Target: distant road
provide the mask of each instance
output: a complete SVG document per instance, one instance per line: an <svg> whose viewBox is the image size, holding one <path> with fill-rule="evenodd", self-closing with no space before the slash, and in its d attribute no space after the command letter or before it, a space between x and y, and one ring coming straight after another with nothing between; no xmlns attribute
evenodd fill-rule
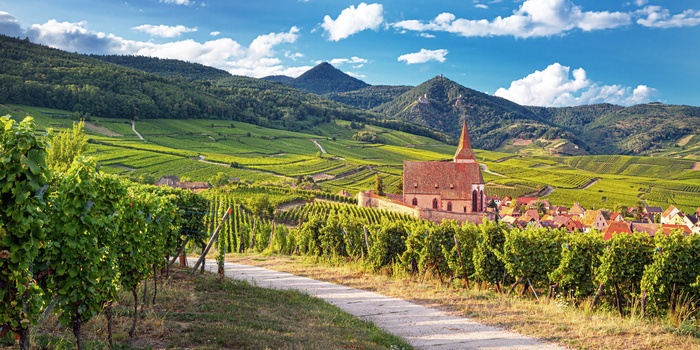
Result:
<svg viewBox="0 0 700 350"><path fill-rule="evenodd" d="M322 147L318 141L314 139L314 140L311 141L320 149L323 154L327 154L326 150Z"/></svg>
<svg viewBox="0 0 700 350"><path fill-rule="evenodd" d="M132 129L135 134L142 140L145 140L140 133L136 130L135 126L135 122L133 119L131 122Z"/></svg>

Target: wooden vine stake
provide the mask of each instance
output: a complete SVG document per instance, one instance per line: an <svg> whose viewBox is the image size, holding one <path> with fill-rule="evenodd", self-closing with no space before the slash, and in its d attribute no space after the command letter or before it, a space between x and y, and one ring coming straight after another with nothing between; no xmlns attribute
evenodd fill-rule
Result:
<svg viewBox="0 0 700 350"><path fill-rule="evenodd" d="M232 212L232 208L229 206L222 218L220 223L212 235L206 247L204 248L200 257L190 273L192 276L200 265L203 265L206 256L214 242L215 242L222 227L225 222L229 216Z"/></svg>

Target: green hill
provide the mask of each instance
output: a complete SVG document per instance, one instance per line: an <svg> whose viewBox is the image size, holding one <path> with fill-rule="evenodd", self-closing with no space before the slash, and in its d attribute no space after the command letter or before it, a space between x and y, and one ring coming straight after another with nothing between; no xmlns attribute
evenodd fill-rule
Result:
<svg viewBox="0 0 700 350"><path fill-rule="evenodd" d="M215 80L232 76L228 72L196 63L192 63L173 59L164 59L152 57L138 56L110 55L90 55L89 57L115 64L143 71L165 77L178 77L190 80Z"/></svg>
<svg viewBox="0 0 700 350"><path fill-rule="evenodd" d="M332 93L345 92L357 90L368 87L368 84L343 72L326 62L322 62L296 78L284 76L273 76L262 78L262 79L281 83L303 91L320 95Z"/></svg>
<svg viewBox="0 0 700 350"><path fill-rule="evenodd" d="M396 98L373 109L388 118L396 118L446 132L451 135L457 136L463 121L467 122L474 147L486 149L496 149L510 138L536 139L540 138L553 139L558 137L577 141L577 144L584 145L573 134L544 120L528 109L505 99L488 95L462 86L444 77L436 77L402 94Z"/></svg>
<svg viewBox="0 0 700 350"><path fill-rule="evenodd" d="M324 94L324 97L342 103L359 108L367 109L371 109L383 104L391 101L402 94L414 88L410 86L401 86L373 85L357 90L344 92Z"/></svg>

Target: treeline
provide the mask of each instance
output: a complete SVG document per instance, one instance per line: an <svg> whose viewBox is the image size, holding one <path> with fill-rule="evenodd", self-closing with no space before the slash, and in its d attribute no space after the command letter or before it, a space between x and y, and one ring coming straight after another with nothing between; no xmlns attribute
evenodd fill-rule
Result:
<svg viewBox="0 0 700 350"><path fill-rule="evenodd" d="M223 70L218 69L200 64L173 59L165 59L154 57L137 56L127 55L89 55L89 57L111 63L170 78L183 78L189 80L217 80L223 78L230 77L231 74Z"/></svg>
<svg viewBox="0 0 700 350"><path fill-rule="evenodd" d="M21 349L29 349L30 326L37 324L43 315L53 310L62 325L72 329L76 337L78 349L82 348L81 326L98 314L104 311L111 331L111 305L118 301L118 290L129 290L135 298L133 320L130 335L134 332L139 315L136 289L152 276L156 287L157 271L168 266L168 258L177 252L185 240L202 241L206 236L203 219L208 208L206 200L191 192L161 187L137 185L111 175L98 172L95 163L87 158L79 157L80 141L73 147L61 148L61 154L56 154L56 146L48 156L44 138L36 134L33 120L29 117L19 123L7 117L1 117L0 149L5 158L0 164L0 308L0 340L15 334L19 339ZM74 157L70 164L47 163ZM107 340L113 346L110 332ZM153 300L158 291L154 288Z"/></svg>
<svg viewBox="0 0 700 350"><path fill-rule="evenodd" d="M340 209L319 214L307 213L305 222L288 233L281 252L291 254L295 252L308 255L332 258L345 258L363 262L369 269L386 273L403 273L424 278L429 274L444 282L459 280L466 284L490 285L502 293L512 293L521 289L522 294L528 293L537 298L558 296L581 307L611 306L622 315L628 314L665 316L669 312L682 318L683 322L697 316L698 310L693 306L700 296L700 235L685 236L680 232L652 237L645 233L615 235L608 241L604 241L601 233L571 234L564 230L510 228L507 224L486 221L479 226L469 223L459 225L453 221L444 221L438 225L424 221L385 219L373 224L365 213Z"/></svg>
<svg viewBox="0 0 700 350"><path fill-rule="evenodd" d="M359 108L366 109L371 109L383 104L391 101L406 92L413 88L410 86L397 86L375 85L352 91L326 94L323 96L335 101Z"/></svg>

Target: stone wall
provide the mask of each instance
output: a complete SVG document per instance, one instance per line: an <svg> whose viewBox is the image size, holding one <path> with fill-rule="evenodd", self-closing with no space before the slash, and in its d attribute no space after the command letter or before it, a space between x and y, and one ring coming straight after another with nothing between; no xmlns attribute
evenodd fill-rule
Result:
<svg viewBox="0 0 700 350"><path fill-rule="evenodd" d="M362 207L369 207L388 210L403 214L410 215L414 217L429 220L439 224L443 219L451 220L455 220L461 223L468 221L480 225L485 217L491 221L495 220L495 213L468 213L452 212L441 210L437 210L421 208L408 205L399 201L393 200L375 195L372 191L358 193L358 205Z"/></svg>

